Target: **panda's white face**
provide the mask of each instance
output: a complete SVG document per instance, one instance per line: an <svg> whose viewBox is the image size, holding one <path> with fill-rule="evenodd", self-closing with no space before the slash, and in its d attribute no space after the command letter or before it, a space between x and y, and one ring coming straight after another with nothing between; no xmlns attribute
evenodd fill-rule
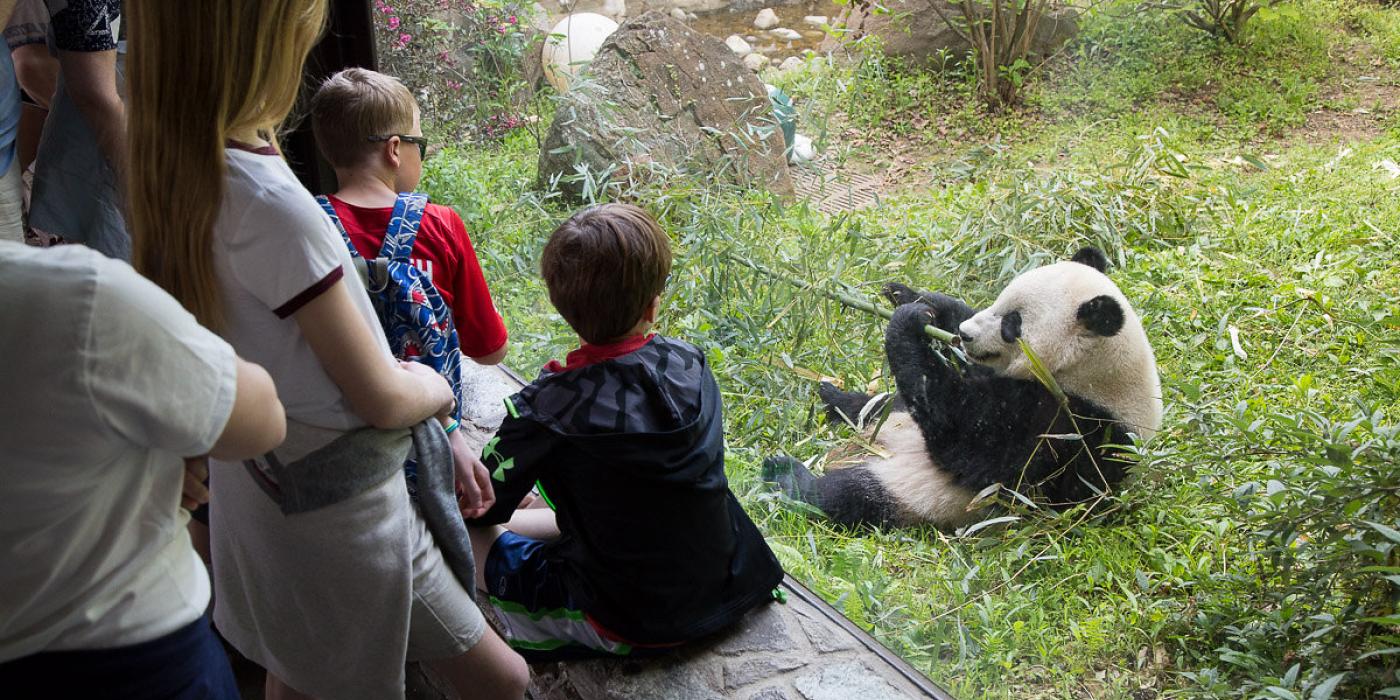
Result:
<svg viewBox="0 0 1400 700"><path fill-rule="evenodd" d="M1108 277L1089 266L1074 262L1060 262L1026 272L1014 279L999 295L994 304L960 324L959 332L965 352L973 360L1009 375L1030 378L1028 363L1017 341L1024 339L1053 372L1076 364L1086 355L1101 355L1120 333L1125 320L1126 299Z"/></svg>
<svg viewBox="0 0 1400 700"><path fill-rule="evenodd" d="M1003 290L993 305L963 322L958 330L967 357L1008 377L1032 379L1030 364L1017 341L1024 339L1065 391L1093 400L1133 423L1137 433L1146 437L1159 427L1161 414L1160 390L1153 353L1137 315L1116 285L1097 268L1078 262L1060 262L1022 273Z"/></svg>

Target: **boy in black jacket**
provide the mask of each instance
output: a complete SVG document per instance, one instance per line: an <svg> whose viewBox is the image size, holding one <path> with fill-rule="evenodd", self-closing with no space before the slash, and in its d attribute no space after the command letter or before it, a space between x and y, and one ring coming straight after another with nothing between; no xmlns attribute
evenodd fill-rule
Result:
<svg viewBox="0 0 1400 700"><path fill-rule="evenodd" d="M784 575L777 561L726 485L720 394L702 351L686 343L651 333L672 260L667 236L646 212L629 204L607 204L579 211L555 230L542 254L541 268L553 305L583 341L561 364L553 360L534 382L507 400L508 416L481 456L491 473L497 502L484 516L468 522L472 528L480 578L511 645L532 660L638 654L667 649L719 630L769 599ZM535 484L549 509L515 509Z"/></svg>

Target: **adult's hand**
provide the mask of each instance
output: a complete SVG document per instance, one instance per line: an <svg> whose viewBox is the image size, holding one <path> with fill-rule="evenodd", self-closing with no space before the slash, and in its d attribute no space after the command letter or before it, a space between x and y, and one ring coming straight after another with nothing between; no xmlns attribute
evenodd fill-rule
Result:
<svg viewBox="0 0 1400 700"><path fill-rule="evenodd" d="M205 483L208 477L208 463L207 456L185 458L185 471L181 506L187 510L192 511L209 501L209 492Z"/></svg>

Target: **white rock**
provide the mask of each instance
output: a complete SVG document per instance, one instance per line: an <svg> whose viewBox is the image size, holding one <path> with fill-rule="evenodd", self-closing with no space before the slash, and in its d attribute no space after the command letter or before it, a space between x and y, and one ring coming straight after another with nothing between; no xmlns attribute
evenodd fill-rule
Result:
<svg viewBox="0 0 1400 700"><path fill-rule="evenodd" d="M725 45L739 57L743 57L747 56L753 52L753 47L742 38L737 35L732 35L724 40Z"/></svg>
<svg viewBox="0 0 1400 700"><path fill-rule="evenodd" d="M695 13L691 12L686 14L686 19L692 22L697 21L698 17Z"/></svg>
<svg viewBox="0 0 1400 700"><path fill-rule="evenodd" d="M607 37L617 29L618 24L609 18L593 13L575 13L565 17L552 28L542 50L542 61L546 78L555 89L561 93L567 90L571 79L581 67L592 60Z"/></svg>
<svg viewBox="0 0 1400 700"><path fill-rule="evenodd" d="M765 8L758 13L754 21L753 26L758 29L763 30L771 29L779 24L779 19L775 12L770 8Z"/></svg>
<svg viewBox="0 0 1400 700"><path fill-rule="evenodd" d="M672 18L678 21L687 21L687 16L685 11L679 8L672 8L669 13Z"/></svg>
<svg viewBox="0 0 1400 700"><path fill-rule="evenodd" d="M801 58L794 56L790 56L782 61L778 69L785 72L804 66L804 62Z"/></svg>
<svg viewBox="0 0 1400 700"><path fill-rule="evenodd" d="M771 35L781 40L790 41L800 40L802 37L801 33L791 29L781 27L768 31Z"/></svg>
<svg viewBox="0 0 1400 700"><path fill-rule="evenodd" d="M746 67L755 72L759 71L769 65L769 60L767 57L757 53L752 53L744 57L743 62Z"/></svg>
<svg viewBox="0 0 1400 700"><path fill-rule="evenodd" d="M815 151L810 138L800 134L794 134L794 141L789 158L789 162L793 164L811 161L815 156Z"/></svg>
<svg viewBox="0 0 1400 700"><path fill-rule="evenodd" d="M828 17L824 16L806 16L802 19L804 23L812 26L819 27L828 24Z"/></svg>

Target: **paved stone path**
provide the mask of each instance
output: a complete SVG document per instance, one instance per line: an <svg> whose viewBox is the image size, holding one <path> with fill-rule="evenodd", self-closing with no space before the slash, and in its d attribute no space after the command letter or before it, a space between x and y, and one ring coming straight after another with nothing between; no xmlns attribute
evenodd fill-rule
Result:
<svg viewBox="0 0 1400 700"><path fill-rule="evenodd" d="M789 578L782 584L787 598L786 604L773 603L752 613L738 627L663 658L646 661L592 661L535 665L529 697L533 700L895 700L926 698L951 700L951 696L885 648L796 581ZM466 362L468 394L474 398L462 415L470 416L469 437L483 445L504 418L503 398L518 390L521 379L503 369L479 367ZM443 687L420 675L417 680L429 687L419 687L413 697L426 698L447 697L438 688Z"/></svg>

